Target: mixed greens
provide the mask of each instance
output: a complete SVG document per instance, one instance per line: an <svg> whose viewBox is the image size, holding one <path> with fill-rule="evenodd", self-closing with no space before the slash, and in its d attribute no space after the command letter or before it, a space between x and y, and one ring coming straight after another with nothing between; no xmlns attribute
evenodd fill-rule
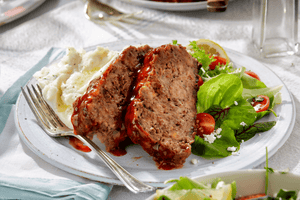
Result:
<svg viewBox="0 0 300 200"><path fill-rule="evenodd" d="M245 200L247 199L274 200L297 200L298 195L296 191L288 191L281 188L278 193L274 197L268 196L269 177L269 173L274 173L273 169L268 167L268 152L266 147L266 162L265 187L265 194L255 194L248 196L240 198L236 197L237 191L236 182L234 181L231 183L227 184L219 178L217 178L210 183L206 184L193 180L187 177L181 177L177 179L167 181L166 183L174 182L176 183L167 190L157 190L155 200L217 200L226 200L241 199Z"/></svg>
<svg viewBox="0 0 300 200"><path fill-rule="evenodd" d="M209 113L215 120L215 129L221 130L216 139L212 142L198 135L195 136L195 141L192 145L192 153L207 159L221 158L226 157L239 150L241 143L250 139L258 133L270 130L276 123L276 121L256 122L266 115L272 113L277 114L273 111L274 105L281 103L280 91L282 86L269 88L261 81L247 74L245 66L238 69L234 68L232 63L220 64L211 68L210 64L216 60L214 56L206 54L204 50L199 48L194 40L190 44L192 51L189 53L198 60L203 65L198 72L203 82L199 88L197 95L197 113ZM265 100L260 95L264 95L269 100L268 110L257 112L253 105L255 100L257 102ZM234 146L232 151L227 149Z"/></svg>
<svg viewBox="0 0 300 200"><path fill-rule="evenodd" d="M173 186L167 190L156 190L156 196L155 200L172 200L176 199L185 200L197 200L201 199L206 200L230 200L235 198L236 192L236 182L232 182L231 184L226 184L219 178L215 179L212 183L208 184L204 184L200 182L195 181L187 177L181 177L177 180L178 179L167 181L170 182L176 182Z"/></svg>

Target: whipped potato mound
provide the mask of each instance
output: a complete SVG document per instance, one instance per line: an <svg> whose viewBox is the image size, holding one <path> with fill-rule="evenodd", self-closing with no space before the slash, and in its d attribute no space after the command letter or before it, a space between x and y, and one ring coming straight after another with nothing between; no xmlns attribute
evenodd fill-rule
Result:
<svg viewBox="0 0 300 200"><path fill-rule="evenodd" d="M102 47L97 47L95 51L86 52L83 50L77 51L73 47L67 48L67 53L59 62L54 64L49 67L44 67L33 75L42 89L43 95L46 100L60 118L68 127L73 129L71 118L73 111L73 102L80 96L84 94L91 80L100 77L110 64L119 54L118 52L109 50L109 49Z"/></svg>

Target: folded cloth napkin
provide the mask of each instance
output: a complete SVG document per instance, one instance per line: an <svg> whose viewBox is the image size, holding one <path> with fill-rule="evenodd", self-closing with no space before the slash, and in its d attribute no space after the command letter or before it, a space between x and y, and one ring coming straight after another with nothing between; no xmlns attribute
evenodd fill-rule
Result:
<svg viewBox="0 0 300 200"><path fill-rule="evenodd" d="M15 82L6 92L1 98L0 101L0 111L1 109L0 116L0 133L2 132L4 128L10 112L12 107L16 102L18 97L21 90L20 88L26 84L30 79L35 72L39 70L43 67L64 54L65 53L63 50L56 48L51 48L42 60L41 60L33 67L26 73Z"/></svg>
<svg viewBox="0 0 300 200"><path fill-rule="evenodd" d="M76 181L70 180L59 180L41 179L33 178L35 179L7 176L0 173L0 198L9 199L14 199L47 200L58 199L62 200L73 199L88 199L92 200L99 199L107 199L108 194L110 190L109 187L99 183L85 184Z"/></svg>
<svg viewBox="0 0 300 200"><path fill-rule="evenodd" d="M106 199L113 186L110 185L84 179L67 173L52 166L36 156L25 147L27 146L22 146L15 129L13 116L14 105L16 102L20 92L20 88L28 82L34 73L53 61L62 57L66 51L58 48L51 48L44 57L13 84L0 99L0 177L0 199L38 199L40 200L47 199ZM5 159L8 157L15 157L14 162L16 163L12 163L11 159ZM29 166L19 166L23 164ZM11 169L4 169L7 167Z"/></svg>

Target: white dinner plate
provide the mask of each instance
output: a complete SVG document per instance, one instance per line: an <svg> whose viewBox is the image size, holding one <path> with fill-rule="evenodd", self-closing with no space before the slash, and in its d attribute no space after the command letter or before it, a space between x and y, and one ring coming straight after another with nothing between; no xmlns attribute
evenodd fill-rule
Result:
<svg viewBox="0 0 300 200"><path fill-rule="evenodd" d="M237 189L237 196L235 197L246 196L256 194L260 194L265 193L265 176L266 172L262 169L257 169L255 170L245 170L231 171L224 173L218 173L194 178L194 180L204 183L210 183L217 178L221 178L226 184L236 181ZM300 176L292 173L283 174L278 172L273 173L269 173L268 195L273 196L278 193L280 189L283 189L295 191L298 193L300 190ZM155 195L151 196L145 200L154 200ZM168 187L164 189L168 189Z"/></svg>
<svg viewBox="0 0 300 200"><path fill-rule="evenodd" d="M275 111L278 115L277 119L272 115L267 116L263 119L269 121L276 120L277 124L270 130L257 135L251 139L242 144L238 156L230 156L225 158L212 160L206 160L198 156L192 154L186 161L183 168L169 171L158 170L152 158L138 145L134 145L127 148L128 153L124 156L118 157L112 156L117 162L137 178L147 183L157 187L166 187L163 182L168 179L183 176L193 177L225 171L252 168L264 162L265 160L265 148L268 147L270 158L283 145L290 135L294 126L295 120L295 105L292 96L280 78L269 69L256 60L240 53L227 49L226 50L232 62L238 67L244 66L248 69L257 73L260 78L268 87L283 85L281 92L283 102L275 107ZM49 163L61 169L79 176L98 181L119 185L123 185L117 178L94 152L86 153L76 150L68 143L68 139L64 138L52 138L45 134L36 122L35 118L22 94L20 94L16 106L15 122L18 128L20 137L27 146L36 154ZM172 39L162 39L158 40L154 39L140 39L136 40L126 40L103 44L99 45L114 50L120 51L126 46L131 45L148 44L153 47L155 47L172 42ZM189 39L178 39L178 43L185 45L189 44ZM95 136L94 141L103 149L105 149L104 145L99 142ZM195 165L190 163L193 158L198 159L199 163ZM27 84L36 83L36 81L33 77ZM87 50L94 50L96 46L87 48Z"/></svg>
<svg viewBox="0 0 300 200"><path fill-rule="evenodd" d="M192 11L196 10L207 9L207 2L205 1L197 2L181 3L163 2L159 2L148 0L119 0L130 4L131 4L148 8L161 10L174 11Z"/></svg>
<svg viewBox="0 0 300 200"><path fill-rule="evenodd" d="M19 18L32 11L42 4L45 0L5 0L1 2L0 3L0 26L10 22Z"/></svg>

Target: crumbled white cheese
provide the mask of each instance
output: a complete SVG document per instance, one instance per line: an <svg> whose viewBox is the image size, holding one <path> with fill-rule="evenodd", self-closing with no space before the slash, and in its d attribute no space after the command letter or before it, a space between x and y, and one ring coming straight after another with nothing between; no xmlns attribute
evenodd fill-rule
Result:
<svg viewBox="0 0 300 200"><path fill-rule="evenodd" d="M227 151L232 151L232 152L236 151L237 147L231 146L233 147L229 147L228 146Z"/></svg>
<svg viewBox="0 0 300 200"><path fill-rule="evenodd" d="M223 128L219 128L215 130L215 133L218 135L221 133L222 129Z"/></svg>
<svg viewBox="0 0 300 200"><path fill-rule="evenodd" d="M241 122L240 125L244 126L248 126L247 125L245 122Z"/></svg>
<svg viewBox="0 0 300 200"><path fill-rule="evenodd" d="M237 107L238 103L237 100L236 102L235 100L234 103Z"/></svg>
<svg viewBox="0 0 300 200"><path fill-rule="evenodd" d="M219 128L215 130L210 134L209 135L203 134L204 138L204 141L206 141L210 143L214 143L214 142L217 138L221 138L221 135L220 134L222 130L222 128Z"/></svg>
<svg viewBox="0 0 300 200"><path fill-rule="evenodd" d="M216 138L214 134L213 133L208 135L204 134L203 137L204 135L204 140L210 143L214 143L214 142Z"/></svg>
<svg viewBox="0 0 300 200"><path fill-rule="evenodd" d="M256 104L258 105L254 106L255 111L257 111L261 109L262 108L261 104Z"/></svg>
<svg viewBox="0 0 300 200"><path fill-rule="evenodd" d="M191 162L192 164L196 165L198 162L198 160L196 159L192 159Z"/></svg>
<svg viewBox="0 0 300 200"><path fill-rule="evenodd" d="M216 190L221 189L225 184L225 182L224 181L220 181L220 183L219 181L216 187Z"/></svg>

